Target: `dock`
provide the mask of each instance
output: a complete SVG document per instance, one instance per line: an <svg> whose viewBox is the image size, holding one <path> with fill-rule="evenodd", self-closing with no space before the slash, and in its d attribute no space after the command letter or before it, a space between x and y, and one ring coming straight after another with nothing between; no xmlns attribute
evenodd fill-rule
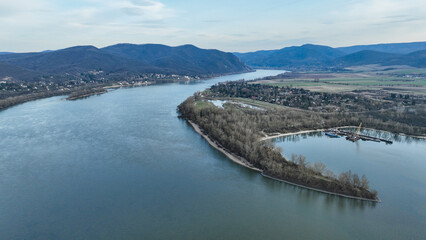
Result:
<svg viewBox="0 0 426 240"><path fill-rule="evenodd" d="M356 132L342 130L336 129L328 129L330 130L326 130L325 133L327 136L334 137L344 137L349 141L355 142L359 140L368 141L379 142L383 142L388 144L392 144L394 142L393 141L386 139L379 138L366 135L360 134Z"/></svg>

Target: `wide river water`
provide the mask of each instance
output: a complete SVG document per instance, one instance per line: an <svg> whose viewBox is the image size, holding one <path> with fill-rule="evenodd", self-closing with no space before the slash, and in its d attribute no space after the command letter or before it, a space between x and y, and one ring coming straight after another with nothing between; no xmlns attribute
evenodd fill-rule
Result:
<svg viewBox="0 0 426 240"><path fill-rule="evenodd" d="M388 145L369 142L350 143L340 139L332 139L316 136L276 140L276 144L284 147L284 154L294 153L307 155L309 161L323 161L331 169L337 172L349 170L366 174L372 187L378 190L382 203L376 204L347 199L303 189L265 178L258 173L235 164L213 148L182 119L177 118L176 106L195 92L202 90L215 83L228 80L251 79L277 74L281 71L261 70L256 72L227 76L194 83L158 85L115 90L105 94L75 101L65 101L63 97L54 97L26 103L0 112L0 239L10 240L21 239L65 240L76 239L323 239L423 239L426 234L426 198L425 141L403 141Z"/></svg>

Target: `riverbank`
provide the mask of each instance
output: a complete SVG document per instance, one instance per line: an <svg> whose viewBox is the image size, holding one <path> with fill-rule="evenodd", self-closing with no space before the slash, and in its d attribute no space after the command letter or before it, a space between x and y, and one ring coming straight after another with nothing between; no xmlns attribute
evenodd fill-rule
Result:
<svg viewBox="0 0 426 240"><path fill-rule="evenodd" d="M302 188L328 194L346 198L358 200L367 201L372 202L381 203L381 201L379 198L375 200L371 199L364 198L358 197L342 194L331 192L323 190L310 187L294 183L284 180L280 179L267 175L262 172L261 174L262 176L273 180L283 182L292 185Z"/></svg>
<svg viewBox="0 0 426 240"><path fill-rule="evenodd" d="M81 96L77 97L68 97L74 93L83 90L87 90L95 88L102 88L106 90L106 92L101 92L101 94L106 93L108 89L112 89L132 87L136 87L161 84L185 82L189 79L181 79L177 80L173 79L152 79L148 81L139 81L132 83L126 81L110 82L87 86L76 86L71 89L63 89L51 91L45 91L19 95L5 98L0 100L0 111L6 110L8 108L28 102L51 97L67 95L67 100L77 100L81 98L91 97L89 96L97 95L97 93L82 94ZM245 73L256 72L256 70L251 69L246 71L218 74L213 74L205 75L188 80L191 81L202 81L212 79L218 77L227 76L235 74L240 74Z"/></svg>
<svg viewBox="0 0 426 240"><path fill-rule="evenodd" d="M265 174L263 170L252 166L248 161L243 158L232 153L224 148L220 146L207 135L201 129L198 125L190 120L187 121L199 135L200 135L213 147L221 152L226 156L232 161L240 165L256 171L260 173L264 177L274 180L282 182L295 186L319 192L346 198L364 201L375 202L380 203L381 201L379 198L375 199L371 199L359 197L352 196L344 194L336 193L328 191L299 184L281 179ZM313 132L318 131L323 131L321 130L308 130L306 131L302 131L295 133L280 134L283 136L287 136L297 134ZM278 137L280 136L275 136Z"/></svg>
<svg viewBox="0 0 426 240"><path fill-rule="evenodd" d="M282 137L295 135L302 134L317 132L321 132L331 128L327 128L328 129L302 130L304 131L302 131L287 133L276 133L276 135L269 135L265 133L262 134L266 135L265 137L261 138L261 141L274 139L277 138ZM394 133L387 131L383 130L379 130L371 128L364 128L363 126L363 129L367 129L370 130L387 132L387 133L399 135L409 137L422 139L426 139L426 136L416 135L410 135L402 133ZM339 127L334 127L334 129L351 128L356 128L359 126L343 126Z"/></svg>
<svg viewBox="0 0 426 240"><path fill-rule="evenodd" d="M66 99L67 100L76 100L85 98L96 95L100 95L109 92L104 88L95 88L93 89L89 89L81 91L74 92L69 95Z"/></svg>
<svg viewBox="0 0 426 240"><path fill-rule="evenodd" d="M324 131L327 129L317 129L315 130L306 130L290 133L278 133L275 135L271 135L265 134L266 136L262 138L261 137L261 141L268 140L281 137L289 136L293 135L309 133L316 132Z"/></svg>
<svg viewBox="0 0 426 240"><path fill-rule="evenodd" d="M28 102L46 98L58 96L68 95L73 92L70 90L66 90L64 91L58 91L42 92L23 95L15 96L0 100L0 111L2 111L14 106Z"/></svg>
<svg viewBox="0 0 426 240"><path fill-rule="evenodd" d="M198 125L193 122L189 120L187 120L187 121L199 135L200 135L213 147L221 152L225 155L232 161L240 165L259 172L261 173L264 172L260 169L253 167L247 160L232 153L228 151L210 138L208 135L204 134Z"/></svg>

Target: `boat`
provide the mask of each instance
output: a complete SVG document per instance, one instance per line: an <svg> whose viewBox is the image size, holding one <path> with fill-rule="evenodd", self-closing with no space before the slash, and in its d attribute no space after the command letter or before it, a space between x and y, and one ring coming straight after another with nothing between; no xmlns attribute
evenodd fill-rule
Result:
<svg viewBox="0 0 426 240"><path fill-rule="evenodd" d="M330 137L336 138L340 138L341 137L331 132L325 132L325 136L326 135Z"/></svg>

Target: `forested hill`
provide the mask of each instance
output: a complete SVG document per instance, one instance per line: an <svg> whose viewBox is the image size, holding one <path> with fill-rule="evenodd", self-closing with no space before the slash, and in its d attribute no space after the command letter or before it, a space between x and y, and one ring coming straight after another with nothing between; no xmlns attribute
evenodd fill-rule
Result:
<svg viewBox="0 0 426 240"><path fill-rule="evenodd" d="M346 47L342 47L338 48L337 49L347 54L349 54L357 52L366 50L382 52L400 54L407 54L418 51L426 49L426 42L412 42L410 43L394 43L382 44L362 45L358 45Z"/></svg>
<svg viewBox="0 0 426 240"><path fill-rule="evenodd" d="M222 73L239 72L244 71L249 69L241 60L237 58L231 53L227 53L216 50L211 50L201 49L192 45L186 45L175 47L165 46L167 45L151 44L138 45L130 44L118 44L101 49L103 51L116 56L141 62L172 72L207 74Z"/></svg>
<svg viewBox="0 0 426 240"><path fill-rule="evenodd" d="M22 68L17 66L14 66L5 62L0 62L0 82L2 79L7 80L10 78L7 76L14 76L14 78L21 79L26 79L30 80L35 76L41 75L40 74L40 73Z"/></svg>
<svg viewBox="0 0 426 240"><path fill-rule="evenodd" d="M308 44L294 47L288 47L277 50L260 51L245 53L233 53L247 64L254 67L267 67L278 68L315 70L327 68L339 68L351 66L355 66L373 64L377 64L385 66L398 65L407 65L413 67L426 67L426 57L424 53L426 49L426 42L421 42L417 43L384 44L372 45L367 45L337 48L333 48L324 46Z"/></svg>
<svg viewBox="0 0 426 240"><path fill-rule="evenodd" d="M288 47L281 49L277 50L265 51L260 51L248 53L235 53L236 57L237 56L248 65L256 67L281 67L296 68L300 66L309 67L314 67L320 65L326 64L330 64L332 60L345 55L344 53L336 49L330 47L310 44L308 44L298 47Z"/></svg>
<svg viewBox="0 0 426 240"><path fill-rule="evenodd" d="M209 50L201 49L191 45L187 45L176 47L172 47L154 44L138 45L126 44L120 44L100 49L93 46L78 46L60 50L35 53L22 53L0 54L0 79L6 78L18 80L28 80L37 79L37 76L44 75L76 75L96 71L101 71L108 74L111 73L125 76L145 73L166 74L175 74L197 76L220 74L225 74L246 71L250 69L239 59L232 54L223 52L216 50ZM24 75L20 73L21 70L27 72Z"/></svg>

